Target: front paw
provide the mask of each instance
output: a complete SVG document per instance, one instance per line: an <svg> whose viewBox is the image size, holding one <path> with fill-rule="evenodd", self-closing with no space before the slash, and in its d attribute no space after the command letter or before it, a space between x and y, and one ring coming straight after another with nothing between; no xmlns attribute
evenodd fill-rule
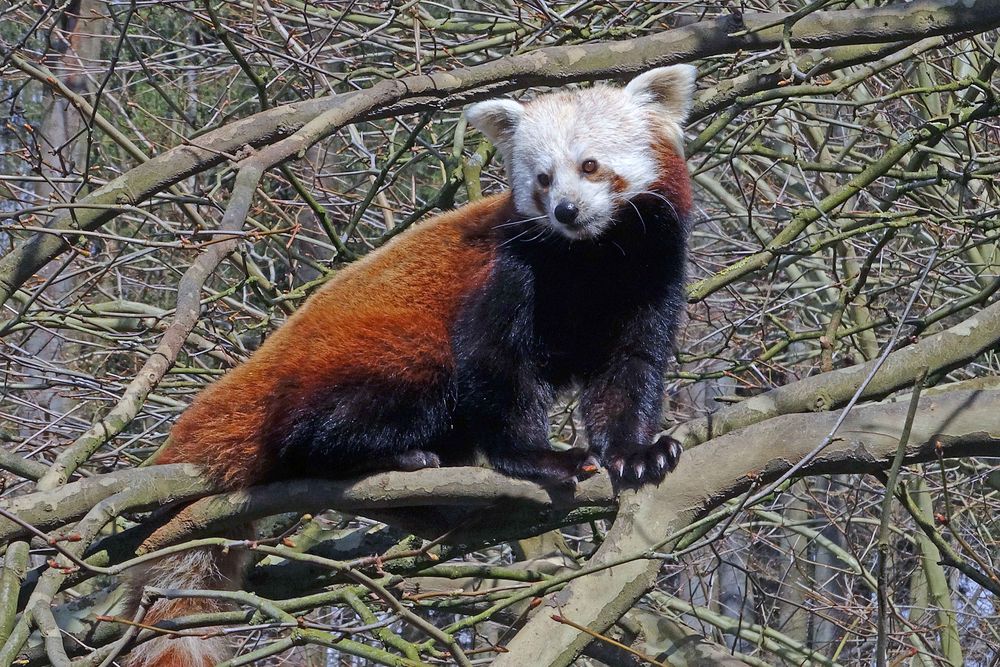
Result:
<svg viewBox="0 0 1000 667"><path fill-rule="evenodd" d="M607 466L613 482L635 487L647 484L659 484L667 474L676 468L683 449L678 441L668 436L661 436L650 446L619 447L611 450L607 456Z"/></svg>
<svg viewBox="0 0 1000 667"><path fill-rule="evenodd" d="M558 466L560 469L553 477L558 486L562 486L574 489L578 483L596 474L600 468L599 460L586 449L573 448L556 454L560 461Z"/></svg>
<svg viewBox="0 0 1000 667"><path fill-rule="evenodd" d="M510 476L534 481L546 486L573 488L581 481L595 474L599 469L599 462L589 451L579 448L556 451L547 446L544 450L540 448L514 456L507 453L503 456L492 456L490 461L494 469Z"/></svg>

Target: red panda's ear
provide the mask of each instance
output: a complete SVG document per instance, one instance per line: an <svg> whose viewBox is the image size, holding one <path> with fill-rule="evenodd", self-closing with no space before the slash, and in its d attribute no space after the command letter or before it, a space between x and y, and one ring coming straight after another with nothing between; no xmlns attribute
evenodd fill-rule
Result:
<svg viewBox="0 0 1000 667"><path fill-rule="evenodd" d="M692 97L694 92L697 71L695 67L683 64L654 69L640 75L629 82L625 88L626 92L645 104L655 104L678 125L683 125L691 108Z"/></svg>
<svg viewBox="0 0 1000 667"><path fill-rule="evenodd" d="M523 107L518 101L499 99L485 101L471 105L465 112L466 117L469 123L484 134L502 153L507 153L518 124L524 113Z"/></svg>

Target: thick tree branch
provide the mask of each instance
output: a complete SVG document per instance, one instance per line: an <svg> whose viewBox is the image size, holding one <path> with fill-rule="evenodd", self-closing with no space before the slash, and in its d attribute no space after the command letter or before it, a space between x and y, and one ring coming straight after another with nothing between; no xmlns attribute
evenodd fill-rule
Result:
<svg viewBox="0 0 1000 667"><path fill-rule="evenodd" d="M129 507L130 512L153 509L167 503L198 498L213 491L196 466L184 464L173 465L122 470L65 484L53 489L4 499L0 507L39 529L47 531L65 525L82 517L94 506L112 495L130 488L148 489L149 496L145 501ZM0 542L28 535L27 531L9 521L0 520Z"/></svg>
<svg viewBox="0 0 1000 667"><path fill-rule="evenodd" d="M782 44L784 25L792 14L753 13L726 17L623 42L550 47L460 70L383 81L366 90L276 107L202 135L135 168L79 201L72 213L56 216L51 228L95 230L120 212L120 206L137 204L185 178L216 165L246 146L261 147L293 134L322 115L345 105L354 106L354 114L311 134L314 143L347 123L433 108L460 106L476 99L537 85L557 85L569 82L605 78L623 78L649 68L747 49L770 48ZM811 13L797 21L789 30L789 46L796 48L815 48L906 40L967 31L984 31L1000 25L1000 0L924 0L908 4L880 8ZM32 275L68 247L61 237L51 234L35 234L0 260L0 306Z"/></svg>
<svg viewBox="0 0 1000 667"><path fill-rule="evenodd" d="M619 563L570 583L568 588L547 600L576 622L602 632L633 604L654 580L661 561L644 559L647 550L707 511L788 470L823 438L837 417L836 413L780 416L712 440L686 454L678 468L660 488L637 494L625 494L618 499L627 507L641 502L645 509L631 520L619 519L591 564ZM484 469L447 468L406 473L386 473L346 482L302 480L253 488L246 494L225 494L197 502L199 521L174 521L158 538L158 546L189 539L220 523L207 515L213 512L226 523L239 522L269 513L332 506L367 514L435 501L447 507L499 507L523 533L532 532L531 516L538 517L545 508L602 505L606 507L615 502L604 474L583 483L574 496L555 494L532 483L511 479ZM1000 390L950 392L921 398L906 450L906 463L934 460L939 456L1000 455ZM865 473L887 469L896 450L907 406L901 402L856 407L840 431L840 437L800 472L804 475L827 473ZM496 665L569 664L590 638L551 620L543 608L510 644L511 653L500 657ZM108 486L107 497L130 483L140 484L138 475L128 480L116 473L68 485L93 500L100 487ZM170 465L134 471L153 479L190 475L192 466ZM521 506L534 509L523 515L510 510ZM43 501L42 494L33 494L32 507ZM460 531L453 539L460 541L465 537ZM297 595L309 588L295 587Z"/></svg>
<svg viewBox="0 0 1000 667"><path fill-rule="evenodd" d="M716 438L686 453L678 468L662 486L620 496L621 513L591 564L615 563L632 556L638 557L705 512L763 482L775 479L810 452L827 434L840 415L836 413L780 416ZM907 462L933 459L938 447L949 456L982 455L1000 456L1000 391L974 391L950 393L922 398L906 449ZM875 472L887 468L898 446L907 408L905 404L875 404L854 409L844 422L837 439L802 470L802 474ZM653 584L661 562L636 559L584 577L547 599L547 604L560 609L563 615L602 633L637 601ZM591 637L552 621L544 611L529 621L494 664L499 667L527 664L570 665Z"/></svg>
<svg viewBox="0 0 1000 667"><path fill-rule="evenodd" d="M579 485L575 491L543 488L531 482L513 479L490 470L479 468L439 468L408 473L386 472L355 480L298 480L261 486L247 491L219 495L194 503L185 510L186 523L193 530L228 522L257 518L288 511L312 511L329 508L363 512L432 505L443 507L479 507L521 504L559 508L614 505L610 483L603 475L592 478ZM129 507L129 511L140 511L213 493L210 484L199 475L195 466L187 464L170 464L122 471L73 482L48 492L33 493L7 500L3 507L37 528L50 530L80 518L96 504L128 488L148 488L151 494L141 502ZM24 530L10 522L0 520L0 541L26 535Z"/></svg>
<svg viewBox="0 0 1000 667"><path fill-rule="evenodd" d="M761 421L784 414L830 410L845 405L871 371L877 361L872 361L816 375L785 385L719 410L704 418L688 421L676 428L671 434L687 445L693 445ZM866 399L881 397L911 384L918 370L926 367L930 375L937 375L960 367L1000 344L1000 300L952 327L891 353L860 397Z"/></svg>
<svg viewBox="0 0 1000 667"><path fill-rule="evenodd" d="M407 473L392 472L346 481L299 480L256 487L248 491L208 497L189 506L175 522L169 523L146 549L178 542L222 526L282 512L334 508L375 515L392 510L426 513L431 505L443 508L493 508L510 517L518 507L533 508L522 516L528 522L544 509L613 508L616 503L609 483L603 474L585 481L573 492L554 490L478 468L440 468ZM693 516L691 488L697 489L698 507L707 510L747 489L752 480L772 479L784 472L824 435L838 415L834 413L780 416L713 440L687 453L681 466L660 489L649 491L668 497L669 507L682 508L685 517ZM118 472L74 482L53 491L24 495L6 503L5 508L38 528L49 530L66 525L101 502L127 489L148 488L148 497L120 509L136 511L212 493L208 484L198 478L196 468L185 463ZM940 437L946 457L998 453L992 433L1000 431L1000 390L950 392L922 398L906 461L930 460L936 456L929 433L958 433L958 438ZM905 405L892 403L857 407L840 432L842 439L835 442L803 470L803 474L865 472L885 469L891 457ZM5 521L3 540L25 535L20 527ZM628 506L636 502L636 494L621 496ZM660 513L665 506L661 498L653 508ZM683 502L678 501L677 494L686 494Z"/></svg>

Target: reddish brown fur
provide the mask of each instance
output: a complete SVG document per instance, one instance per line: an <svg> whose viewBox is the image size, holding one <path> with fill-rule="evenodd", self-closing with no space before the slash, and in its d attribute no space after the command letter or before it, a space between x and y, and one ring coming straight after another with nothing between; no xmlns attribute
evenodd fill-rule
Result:
<svg viewBox="0 0 1000 667"><path fill-rule="evenodd" d="M625 193L628 189L628 184L625 179L609 168L598 162L598 166L596 170L590 173L582 172L584 177L590 181L601 182L607 182L615 193L619 195Z"/></svg>
<svg viewBox="0 0 1000 667"><path fill-rule="evenodd" d="M199 663L192 664L189 654L183 651L168 650L168 651L159 655L156 663L156 667L214 667L215 662L210 658L205 658Z"/></svg>
<svg viewBox="0 0 1000 667"><path fill-rule="evenodd" d="M622 177L617 174L611 174L610 181L612 189L616 194L621 195L627 191L628 187L627 181Z"/></svg>
<svg viewBox="0 0 1000 667"><path fill-rule="evenodd" d="M156 602L143 618L143 625L153 626L162 621L197 614L220 612L225 608L215 600L204 598L177 598L175 599L161 599ZM214 667L216 660L210 655L205 655L195 662L191 662L196 658L183 646L179 644L173 647L168 643L165 650L155 652L155 667ZM171 635L166 635L151 641L162 642L171 642ZM201 641L218 641L217 637L207 637ZM211 629L206 629L205 632L212 633Z"/></svg>
<svg viewBox="0 0 1000 667"><path fill-rule="evenodd" d="M220 611L224 608L217 601L207 598L180 598L168 599L162 598L157 600L143 618L142 624L152 626L165 619L173 619L195 614Z"/></svg>
<svg viewBox="0 0 1000 667"><path fill-rule="evenodd" d="M692 194L690 178L687 165L684 159L678 152L673 143L666 139L662 139L654 147L654 153L656 157L659 169L659 179L653 188L660 190L675 208L679 217L687 217L690 213L692 206Z"/></svg>
<svg viewBox="0 0 1000 667"><path fill-rule="evenodd" d="M379 378L423 387L453 368L448 328L463 297L485 282L493 255L490 230L513 214L509 193L483 200L416 225L382 249L344 269L274 333L250 359L204 390L179 420L171 434L171 444L156 462L196 462L227 488L241 488L261 481L275 463L264 430L269 409L291 410L314 395L317 389L357 380Z"/></svg>

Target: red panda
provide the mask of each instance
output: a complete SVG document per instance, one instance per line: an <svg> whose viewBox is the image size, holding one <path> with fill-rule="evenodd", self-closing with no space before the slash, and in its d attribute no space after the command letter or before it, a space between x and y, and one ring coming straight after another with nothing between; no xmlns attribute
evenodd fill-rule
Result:
<svg viewBox="0 0 1000 667"><path fill-rule="evenodd" d="M179 418L157 463L194 462L226 488L237 489L281 477L325 475L339 478L379 469L406 470L471 462L478 451L501 473L549 484L573 483L604 465L618 486L659 483L676 464L681 450L676 440L658 437L665 371L677 323L682 312L691 188L682 150L682 129L694 87L694 67L680 65L647 71L622 88L603 85L544 95L526 103L497 99L471 105L466 118L495 144L504 159L511 190L419 223L367 257L345 268L272 334L251 358L205 389ZM217 552L195 551L178 563L160 562L133 578L158 587L219 588L238 576ZM224 657L225 647L210 640L157 638L131 651L129 667L211 666ZM558 452L548 447L548 412L557 390L577 385L590 448ZM192 598L157 602L148 613L146 623L214 608Z"/></svg>

